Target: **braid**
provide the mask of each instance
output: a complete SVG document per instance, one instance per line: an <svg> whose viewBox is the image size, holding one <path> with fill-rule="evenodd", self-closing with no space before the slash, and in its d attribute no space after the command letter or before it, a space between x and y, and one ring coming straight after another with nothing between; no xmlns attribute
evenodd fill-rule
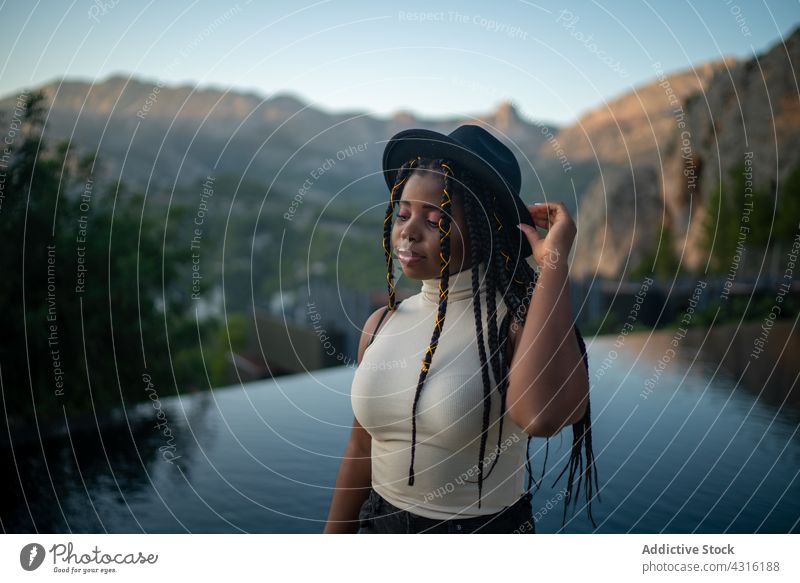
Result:
<svg viewBox="0 0 800 583"><path fill-rule="evenodd" d="M496 232L484 229L482 235L489 241L484 241L485 248L490 249L490 255L487 261L486 277L487 281L487 333L490 349L490 360L500 399L500 409L497 446L498 454L494 457L489 473L493 470L498 460L501 450L502 432L505 414L505 397L507 385L508 370L510 362L506 362L504 350L506 336L498 333L496 295L498 289L502 283L499 266L499 238ZM489 475L483 476L482 467L485 451L486 433L490 416L490 409L491 401L487 398L487 405L484 409L484 432L482 436L480 455L480 467L478 479L479 489L479 508L482 482ZM488 210L494 215L494 210L491 205ZM507 296L504 289L503 296ZM503 339L501 347L500 337Z"/></svg>
<svg viewBox="0 0 800 583"><path fill-rule="evenodd" d="M499 334L502 342L498 340L496 317L496 294L498 286L493 260L498 253L491 253L492 247L491 241L496 239L488 229L486 220L482 220L480 203L473 199L471 195L479 185L474 179L470 181L474 188L463 186L464 213L471 242L472 260L473 309L476 323L476 333L484 387L484 409L478 465L479 473L477 481L466 479L464 481L478 484L478 505L480 509L483 482L491 473L499 459L505 413L505 397L507 386L507 371L510 363L505 352L509 321L508 314L504 321L504 332ZM492 366L500 398L500 409L497 445L497 452L488 471L484 475L484 465L486 445L491 414L491 385L487 364ZM477 266L482 260L490 266L486 272L487 312L489 329L490 361L487 363L483 339L483 326ZM490 249L490 256L485 259L481 253L482 249Z"/></svg>
<svg viewBox="0 0 800 583"><path fill-rule="evenodd" d="M420 157L416 158L403 164L398 171L396 181L390 192L390 200L386 212L384 221L383 244L387 266L388 302L388 310L394 310L396 306L391 239L392 219L396 202L399 200L402 192L402 187L410 175L414 167L420 159Z"/></svg>
<svg viewBox="0 0 800 583"><path fill-rule="evenodd" d="M584 474L586 475L586 483L584 488L588 515L594 527L597 528L591 512L591 501L593 497L592 471L594 467L594 487L597 487L597 495L598 501L602 502L599 491L597 472L592 446L591 425L590 399L587 399L587 404L584 416L572 426L573 436L570 459L568 465L564 467L554 482L553 487L569 467L569 470L564 509L562 520L562 527L565 523L566 512L571 500L573 504L573 513L577 506L577 495L580 491L580 487ZM587 375L589 370L588 359L584 340L578 328L576 324L574 327ZM578 472L578 481L575 487L575 494L573 498L573 482L576 471ZM586 468L583 462L582 447L586 449Z"/></svg>
<svg viewBox="0 0 800 583"><path fill-rule="evenodd" d="M489 328L488 333L491 351L498 356L492 359L492 363L495 376L498 383L501 377L497 321L496 316L496 299L495 294L491 293L487 295L487 308L489 312L488 324ZM487 272L491 280L500 283L501 275L504 269L502 261L500 245L500 236L502 225L500 224L498 230L492 233L490 244L492 249L491 258ZM496 220L494 210L494 197L489 208ZM503 297L507 295L508 289L503 289Z"/></svg>
<svg viewBox="0 0 800 583"><path fill-rule="evenodd" d="M412 410L412 443L408 485L413 486L414 482L414 467L416 439L416 412L422 388L428 374L433 355L438 345L446 314L448 295L450 252L451 215L452 201L450 191L452 171L449 165L443 160L437 160L436 165L442 168L445 180L445 186L443 190L440 205L442 212L439 222L440 240L440 257L441 261L440 274L438 311L431 340L425 354L414 398Z"/></svg>
<svg viewBox="0 0 800 583"><path fill-rule="evenodd" d="M511 355L509 336L510 325L523 326L538 277L536 270L520 255L495 211L497 202L467 170L460 171L461 179L455 181L452 161L417 157L401 165L392 189L384 223L383 247L386 255L390 310L396 307L391 250L391 222L395 204L400 198L404 184L415 170L443 171L444 185L440 205L443 212L439 222L441 261L438 310L432 338L424 356L412 406L412 443L408 485L413 486L417 427L416 414L420 397L444 324L448 298L452 194L457 190L461 195L471 248L473 307L476 326L476 338L484 391L484 407L478 468L478 509L481 505L483 482L492 472L500 456ZM574 424L570 459L553 484L553 487L569 468L562 527L565 523L567 509L572 501L574 513L584 474L587 480L584 488L589 519L596 528L591 508L595 487L600 501L597 471L592 446L590 404L588 400L584 417ZM497 453L488 470L484 474L484 460L491 410L491 386L489 366L494 374L500 399L500 408ZM489 359L486 353L480 295L479 266L482 262L485 266ZM508 310L498 329L496 295L498 289L503 289L502 298ZM526 447L527 491L535 481L529 453L530 443L533 437L529 435ZM585 343L576 323L574 327L587 375L589 367ZM480 200L485 198L491 217L487 222ZM544 478L549 448L548 436L542 472ZM587 455L585 468L582 451Z"/></svg>
<svg viewBox="0 0 800 583"><path fill-rule="evenodd" d="M471 198L464 187L462 197L465 219L470 239L472 270L473 308L484 392L484 409L479 456L478 495L478 507L480 508L482 493L485 451L491 408L491 384L487 362L483 330L482 310L480 296L480 287L478 266L483 260L481 251L485 248L482 239L483 231L477 208L478 203ZM487 271L487 294L494 295L494 285L489 284ZM489 470L489 474L498 460L496 455ZM501 417L500 434L502 434L502 419Z"/></svg>
<svg viewBox="0 0 800 583"><path fill-rule="evenodd" d="M498 252L494 255L503 257L502 268L497 269L503 286L508 292L503 296L509 310L501 325L500 335L504 343L508 342L509 331L512 320L512 315L518 315L519 319L513 318L515 325L519 327L525 322L524 316L532 296L533 288L537 280L537 275L527 262L518 258L513 271L509 266L510 256L505 249L513 249L506 233L502 227L502 223L494 211L496 203L496 198L493 194L492 198L494 218L498 228L496 239ZM530 456L530 443L533 436L529 435L526 444L526 468L528 476L526 491L530 492L533 481L533 471ZM507 390L507 378L510 369L511 359L508 347L502 352L508 361L504 366L503 399L503 408L501 412L505 413L505 394ZM519 286L525 284L515 276L519 266L522 278L532 283L520 291ZM537 485L537 490L540 485L541 480Z"/></svg>
<svg viewBox="0 0 800 583"><path fill-rule="evenodd" d="M586 476L585 493L587 511L590 521L596 527L591 510L591 501L593 497L592 476L594 472L594 485L597 489L597 495L598 501L602 501L599 494L597 471L592 446L590 400L587 399L587 407L583 418L572 425L573 436L569 461L554 482L553 487L568 468L569 469L562 522L562 527L565 523L566 512L571 500L575 511L577 504L577 496L580 491L580 486L584 475ZM526 260L518 260L514 266L514 271L509 270L507 258L506 268L512 281L517 267L521 268L521 274L523 278L529 280L535 285L538 275ZM573 325L585 369L588 377L589 366L585 343L577 324ZM503 246L507 249L513 248L504 232L500 230L500 238L504 239ZM542 477L544 474L549 446L548 436ZM585 449L586 461L585 469L582 450ZM574 478L577 472L578 478L577 484L574 484ZM532 478L529 473L528 489ZM532 437L532 436L528 436L528 446ZM529 291L532 295L534 285ZM531 298L526 295L528 303ZM508 295L513 298L513 293Z"/></svg>

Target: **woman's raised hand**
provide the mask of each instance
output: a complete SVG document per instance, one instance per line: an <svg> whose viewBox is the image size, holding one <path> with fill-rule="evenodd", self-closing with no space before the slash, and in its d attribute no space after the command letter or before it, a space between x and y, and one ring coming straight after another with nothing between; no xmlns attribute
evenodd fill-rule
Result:
<svg viewBox="0 0 800 583"><path fill-rule="evenodd" d="M547 231L543 237L535 228L523 223L518 225L527 238L533 251L534 260L541 267L556 267L562 264L566 266L567 259L577 232L577 228L565 205L560 202L545 202L526 205L534 224Z"/></svg>

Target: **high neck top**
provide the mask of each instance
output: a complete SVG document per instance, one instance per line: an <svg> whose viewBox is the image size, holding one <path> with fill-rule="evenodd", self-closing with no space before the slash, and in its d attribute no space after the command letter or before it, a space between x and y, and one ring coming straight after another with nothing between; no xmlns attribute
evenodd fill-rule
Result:
<svg viewBox="0 0 800 583"><path fill-rule="evenodd" d="M468 300L473 297L472 282L472 268L468 266L461 271L450 275L448 282L448 303L452 302ZM439 287L440 285L440 278L422 279L421 292L421 296L423 300L438 304L440 295ZM485 293L487 286L485 265L481 262L478 266L479 288L482 295Z"/></svg>
<svg viewBox="0 0 800 583"><path fill-rule="evenodd" d="M519 499L525 489L527 434L506 413L501 435L499 421L502 402L492 367L488 366L490 412L486 448L481 457L481 431L483 424L485 395L476 328L471 267L450 276L448 306L436 349L416 405L416 449L414 465L415 483L408 485L413 429L412 414L421 367L431 340L438 314L439 278L422 280L422 290L402 301L394 312L387 315L373 342L364 350L362 359L354 374L350 397L355 417L371 436L371 485L378 494L394 506L422 516L439 520L479 516L499 512ZM484 476L481 505L478 509L478 461L486 459L485 473L496 460L494 469ZM485 290L479 294L483 329L488 330L487 294ZM496 292L497 323L501 323L508 311L501 294ZM482 281L486 273L481 267L479 275Z"/></svg>

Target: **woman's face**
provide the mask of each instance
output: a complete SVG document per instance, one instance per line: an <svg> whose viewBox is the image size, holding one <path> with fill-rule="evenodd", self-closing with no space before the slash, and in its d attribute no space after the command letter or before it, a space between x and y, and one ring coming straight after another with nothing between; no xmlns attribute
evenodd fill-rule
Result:
<svg viewBox="0 0 800 583"><path fill-rule="evenodd" d="M444 177L435 171L415 170L407 180L403 188L401 198L396 204L391 236L395 256L402 266L405 275L416 280L439 278L441 266L440 249L440 233L438 222L443 213L440 206L442 192L444 188ZM451 192L451 209L450 254L449 273L453 274L469 267L470 261L465 258L470 257L469 243L461 200Z"/></svg>

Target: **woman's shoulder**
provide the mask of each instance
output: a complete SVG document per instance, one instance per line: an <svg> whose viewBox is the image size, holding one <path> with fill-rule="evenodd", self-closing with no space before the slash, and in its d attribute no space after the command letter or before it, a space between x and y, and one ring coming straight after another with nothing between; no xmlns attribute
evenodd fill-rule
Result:
<svg viewBox="0 0 800 583"><path fill-rule="evenodd" d="M385 322L390 316L390 312L387 306L381 306L372 313L366 320L362 330L361 338L359 343L358 360L360 364L364 352L372 339L380 330L386 322ZM404 301L399 299L396 303L396 310L400 310L400 304Z"/></svg>
<svg viewBox="0 0 800 583"><path fill-rule="evenodd" d="M374 311L366 320L363 327L358 350L358 363L362 361L363 354L368 344L370 339L375 332L380 319L385 316L387 306L382 306Z"/></svg>

